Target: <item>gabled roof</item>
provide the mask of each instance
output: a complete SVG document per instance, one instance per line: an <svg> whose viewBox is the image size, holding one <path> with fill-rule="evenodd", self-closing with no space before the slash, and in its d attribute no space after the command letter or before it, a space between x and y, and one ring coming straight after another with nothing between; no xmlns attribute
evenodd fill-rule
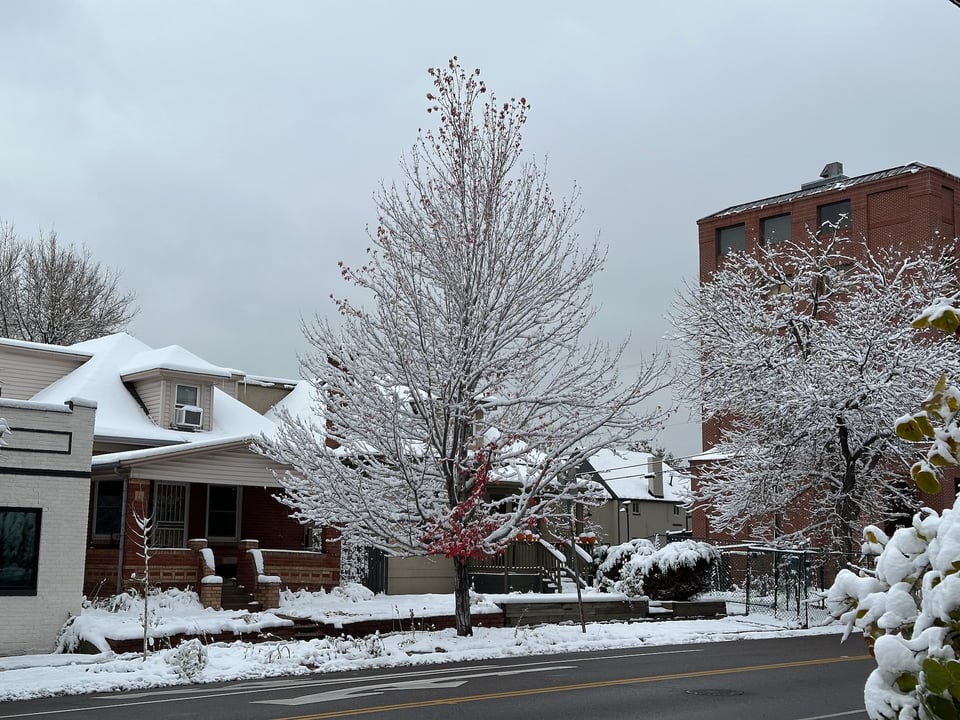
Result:
<svg viewBox="0 0 960 720"><path fill-rule="evenodd" d="M627 451L604 449L591 456L586 463L596 473L601 483L613 499L626 500L642 500L678 503L687 501L690 489L689 477L676 471L667 464L663 464L663 497L656 497L649 492L649 462L654 456L649 452Z"/></svg>
<svg viewBox="0 0 960 720"><path fill-rule="evenodd" d="M734 215L743 212L794 201L803 198L819 194L873 182L899 175L916 173L925 170L932 170L950 176L938 168L920 163L914 162L905 165L850 178L841 175L834 181L819 183L814 187L803 188L799 190L745 203L732 206L702 218L698 222L726 216Z"/></svg>
<svg viewBox="0 0 960 720"><path fill-rule="evenodd" d="M211 431L188 432L159 427L149 417L124 384L123 377L129 370L167 369L218 377L231 377L242 373L213 365L177 346L156 350L126 333L118 333L64 348L75 353L89 355L87 362L34 395L34 401L58 404L77 396L97 402L94 437L147 446L179 445L186 446L201 442L238 440L275 432L276 424L219 389L215 388Z"/></svg>

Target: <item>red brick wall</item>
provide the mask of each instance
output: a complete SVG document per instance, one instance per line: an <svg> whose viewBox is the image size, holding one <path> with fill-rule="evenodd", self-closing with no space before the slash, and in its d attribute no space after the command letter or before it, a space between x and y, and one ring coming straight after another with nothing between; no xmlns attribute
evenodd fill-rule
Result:
<svg viewBox="0 0 960 720"><path fill-rule="evenodd" d="M260 548L304 549L305 533L303 525L290 517L292 510L273 497L281 491L277 488L243 487L243 505L241 521L241 537L260 540Z"/></svg>

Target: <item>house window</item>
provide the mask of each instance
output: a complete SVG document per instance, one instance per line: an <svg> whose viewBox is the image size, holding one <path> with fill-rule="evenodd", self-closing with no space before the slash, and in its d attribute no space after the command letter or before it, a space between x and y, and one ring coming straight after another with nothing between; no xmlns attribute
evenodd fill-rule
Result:
<svg viewBox="0 0 960 720"><path fill-rule="evenodd" d="M850 227L851 223L851 204L850 199L818 206L818 225L821 231L833 231L846 229Z"/></svg>
<svg viewBox="0 0 960 720"><path fill-rule="evenodd" d="M631 513L637 515L641 513L641 501L632 501L631 506Z"/></svg>
<svg viewBox="0 0 960 720"><path fill-rule="evenodd" d="M175 421L176 425L198 428L202 425L202 410L200 406L200 390L198 386L177 384L176 389L176 416Z"/></svg>
<svg viewBox="0 0 960 720"><path fill-rule="evenodd" d="M182 385L178 384L176 387L176 407L189 406L199 406L199 387L190 385Z"/></svg>
<svg viewBox="0 0 960 720"><path fill-rule="evenodd" d="M673 515L676 516L680 516L681 514L681 507L678 505L673 505Z"/></svg>
<svg viewBox="0 0 960 720"><path fill-rule="evenodd" d="M764 245L772 245L791 240L791 217L789 213L779 215L761 219L761 232Z"/></svg>
<svg viewBox="0 0 960 720"><path fill-rule="evenodd" d="M41 509L37 508L0 507L0 595L37 595L39 548L40 550Z"/></svg>
<svg viewBox="0 0 960 720"><path fill-rule="evenodd" d="M151 546L161 548L181 548L186 547L187 490L188 486L184 484L158 482L155 487L154 506L154 519L153 534Z"/></svg>
<svg viewBox="0 0 960 720"><path fill-rule="evenodd" d="M119 537L122 522L124 481L120 480L103 480L95 482L94 512L93 523L93 536L97 538L108 538Z"/></svg>
<svg viewBox="0 0 960 720"><path fill-rule="evenodd" d="M241 492L240 488L236 486L210 485L208 489L207 508L207 537L215 539L227 539L234 540L239 537L239 512Z"/></svg>
<svg viewBox="0 0 960 720"><path fill-rule="evenodd" d="M721 228L717 231L717 253L722 256L735 252L739 252L744 250L746 246L745 239L745 224L738 225Z"/></svg>

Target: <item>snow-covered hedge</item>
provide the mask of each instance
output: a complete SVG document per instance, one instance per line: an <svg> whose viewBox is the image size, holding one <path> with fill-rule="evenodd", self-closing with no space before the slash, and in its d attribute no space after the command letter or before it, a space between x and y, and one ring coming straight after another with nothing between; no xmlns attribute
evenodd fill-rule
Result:
<svg viewBox="0 0 960 720"><path fill-rule="evenodd" d="M719 551L713 546L706 543L689 540L670 543L659 549L651 542L644 540L635 541L606 549L597 569L597 586L602 590L619 592L632 596L645 596L659 600L686 600L709 589L713 566L719 558Z"/></svg>
<svg viewBox="0 0 960 720"><path fill-rule="evenodd" d="M636 539L617 545L603 545L595 547L594 554L595 576L594 583L598 590L605 592L612 592L616 591L614 587L620 578L620 574L624 564L635 554L643 555L655 553L656 546L647 539Z"/></svg>

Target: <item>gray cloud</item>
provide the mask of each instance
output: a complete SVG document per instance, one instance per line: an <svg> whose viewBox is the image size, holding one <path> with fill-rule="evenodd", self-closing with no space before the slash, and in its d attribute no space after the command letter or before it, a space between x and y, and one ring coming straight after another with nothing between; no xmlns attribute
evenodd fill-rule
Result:
<svg viewBox="0 0 960 720"><path fill-rule="evenodd" d="M604 306L594 330L612 342L632 333L628 365L658 344L675 288L697 274L696 219L731 204L793 189L836 159L853 175L917 160L960 173L960 148L954 139L960 101L954 87L960 12L945 0L812 0L806 3L684 1L673 3L488 2L479 4L428 2L43 2L0 2L0 215L26 235L55 226L63 240L87 243L97 258L119 267L143 306L131 330L151 345L180 344L213 362L261 374L296 376L300 314L330 313L329 293L343 293L335 261L359 261L367 242L364 228L375 220L371 198L381 181L399 180L397 160L431 119L425 114L426 68L455 55L481 68L489 86L502 96L525 95L533 104L525 147L547 163L554 191L565 195L576 181L582 189L582 235L610 245L608 269L597 281L596 299ZM697 428L679 417L662 440L679 455L699 450Z"/></svg>

